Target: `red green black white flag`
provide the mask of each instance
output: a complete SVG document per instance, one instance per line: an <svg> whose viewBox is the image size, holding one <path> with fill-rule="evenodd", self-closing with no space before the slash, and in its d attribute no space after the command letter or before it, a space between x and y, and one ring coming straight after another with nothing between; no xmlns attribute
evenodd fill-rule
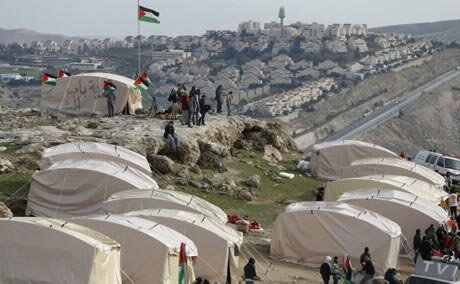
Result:
<svg viewBox="0 0 460 284"><path fill-rule="evenodd" d="M141 6L139 6L138 11L138 17L139 21L143 21L153 23L160 23L159 17L160 15L160 13L154 10Z"/></svg>
<svg viewBox="0 0 460 284"><path fill-rule="evenodd" d="M57 78L63 78L70 77L71 75L70 73L65 71L61 69L58 71Z"/></svg>
<svg viewBox="0 0 460 284"><path fill-rule="evenodd" d="M47 73L43 73L41 79L43 84L52 85L56 85L56 79L57 79L56 77L52 75Z"/></svg>
<svg viewBox="0 0 460 284"><path fill-rule="evenodd" d="M149 87L149 83L148 81L143 79L142 77L138 77L135 81L134 83L135 87L142 91L146 91Z"/></svg>
<svg viewBox="0 0 460 284"><path fill-rule="evenodd" d="M179 284L188 284L187 266L187 262L186 247L185 243L181 243L179 255Z"/></svg>

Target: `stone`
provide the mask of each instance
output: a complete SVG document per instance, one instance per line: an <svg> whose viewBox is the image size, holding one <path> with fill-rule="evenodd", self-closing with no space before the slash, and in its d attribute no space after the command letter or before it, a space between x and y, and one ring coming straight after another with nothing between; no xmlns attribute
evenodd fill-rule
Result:
<svg viewBox="0 0 460 284"><path fill-rule="evenodd" d="M188 182L189 184L190 185L200 189L204 189L206 190L210 188L210 186L206 183L194 180L191 180Z"/></svg>
<svg viewBox="0 0 460 284"><path fill-rule="evenodd" d="M0 158L0 173L8 173L14 170L14 166L13 165L9 160L2 158Z"/></svg>
<svg viewBox="0 0 460 284"><path fill-rule="evenodd" d="M156 170L163 174L168 174L173 171L175 166L175 162L168 157L166 156L161 155L149 154L148 156L147 154L147 159L151 166Z"/></svg>
<svg viewBox="0 0 460 284"><path fill-rule="evenodd" d="M2 202L0 202L0 218L9 218L13 217L13 214L11 210Z"/></svg>
<svg viewBox="0 0 460 284"><path fill-rule="evenodd" d="M195 164L191 166L190 169L191 172L201 176L202 174L201 168L196 164Z"/></svg>
<svg viewBox="0 0 460 284"><path fill-rule="evenodd" d="M279 150L275 148L271 145L265 145L264 148L264 154L263 159L264 159L270 162L278 162L282 161L282 155Z"/></svg>
<svg viewBox="0 0 460 284"><path fill-rule="evenodd" d="M260 188L261 186L261 180L259 175L252 175L245 183L246 185L252 188Z"/></svg>
<svg viewBox="0 0 460 284"><path fill-rule="evenodd" d="M40 169L39 160L30 156L26 155L19 158L19 163L24 167L29 170L35 171Z"/></svg>
<svg viewBox="0 0 460 284"><path fill-rule="evenodd" d="M176 176L183 178L188 178L189 176L189 169L188 171L187 167L183 167L177 171Z"/></svg>

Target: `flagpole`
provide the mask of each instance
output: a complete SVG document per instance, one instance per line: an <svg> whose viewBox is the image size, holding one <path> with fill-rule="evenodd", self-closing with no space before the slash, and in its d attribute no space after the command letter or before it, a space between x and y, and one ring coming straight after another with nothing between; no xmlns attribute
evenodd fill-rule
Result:
<svg viewBox="0 0 460 284"><path fill-rule="evenodd" d="M141 72L141 44L140 31L140 27L139 14L137 18L138 28L138 76L140 76ZM138 14L139 12L140 0L137 0L138 4Z"/></svg>

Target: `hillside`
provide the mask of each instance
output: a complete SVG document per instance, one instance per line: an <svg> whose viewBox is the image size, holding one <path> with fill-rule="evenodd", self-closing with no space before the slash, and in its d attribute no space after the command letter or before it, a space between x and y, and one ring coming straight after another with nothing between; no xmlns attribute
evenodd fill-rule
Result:
<svg viewBox="0 0 460 284"><path fill-rule="evenodd" d="M30 43L34 41L40 41L44 42L48 40L54 40L60 43L68 39L77 39L77 37L71 37L55 34L51 34L41 33L33 30L27 29L6 29L0 28L0 43L4 43L3 44L16 42L23 43Z"/></svg>
<svg viewBox="0 0 460 284"><path fill-rule="evenodd" d="M374 28L370 29L371 32L378 33L399 33L410 34L414 36L414 37L427 38L435 40L460 40L460 20L450 20L446 21L432 22L424 23L420 23L400 25L387 26Z"/></svg>
<svg viewBox="0 0 460 284"><path fill-rule="evenodd" d="M392 119L382 124L376 129L367 132L363 138L366 141L377 143L395 151L403 150L407 152L411 155L415 155L417 151L424 149L435 149L441 152L450 153L456 155L460 155L460 135L457 130L460 129L460 92L453 90L448 90L438 93L425 93L422 98L409 108L403 112L402 116Z"/></svg>

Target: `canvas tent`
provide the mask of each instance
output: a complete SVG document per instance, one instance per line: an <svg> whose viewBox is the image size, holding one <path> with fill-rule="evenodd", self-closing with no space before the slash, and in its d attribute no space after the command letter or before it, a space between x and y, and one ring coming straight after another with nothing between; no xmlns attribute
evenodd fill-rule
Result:
<svg viewBox="0 0 460 284"><path fill-rule="evenodd" d="M400 247L401 228L398 224L376 213L341 202L303 202L292 204L287 207L285 212L280 214L275 221L271 246L271 256L295 260L304 260L307 264L319 267L325 256L342 256L346 254L350 256L352 263L357 264L365 246L369 247L372 255L372 260L378 273L383 273L391 266L396 267L398 263L398 258Z"/></svg>
<svg viewBox="0 0 460 284"><path fill-rule="evenodd" d="M98 231L119 242L121 247L122 279L124 283L133 283L140 284L155 283L174 284L179 283L178 276L179 253L181 242L186 244L187 255L189 258L198 256L195 244L189 239L183 235L167 227L148 220L135 217L131 217L119 215L111 215L109 216L101 216L87 217L72 219L72 222ZM193 268L191 259L189 259L190 270L193 272ZM193 273L189 273L189 279L193 281Z"/></svg>
<svg viewBox="0 0 460 284"><path fill-rule="evenodd" d="M397 158L398 156L389 150L374 144L353 140L339 140L337 141L326 142L314 145L311 155L310 166L312 176L330 180L338 179L341 175L341 167L348 166L354 161L368 158Z"/></svg>
<svg viewBox="0 0 460 284"><path fill-rule="evenodd" d="M432 224L436 226L447 223L448 215L446 211L440 207L430 202L411 194L399 191L391 190L367 189L347 192L341 195L338 201L361 207L370 210L388 218L396 223L401 227L403 235L408 239L412 240L417 228L423 230L427 228Z"/></svg>
<svg viewBox="0 0 460 284"><path fill-rule="evenodd" d="M175 191L157 189L155 190L131 190L114 193L103 205L104 212L114 214L118 214L145 209L172 209L186 211L193 213L197 213L205 215L210 218L212 218L218 222L224 224L227 222L227 214L215 205L207 201L196 196Z"/></svg>
<svg viewBox="0 0 460 284"><path fill-rule="evenodd" d="M243 240L242 234L228 226L217 222L203 215L183 211L164 209L147 209L144 210L125 213L129 216L135 216L153 221L169 227L183 234L192 240L195 244L199 252L199 256L195 263L195 273L197 277L205 278L213 282L226 283L229 268L230 274L234 282L240 275L235 275L238 265L238 252Z"/></svg>
<svg viewBox="0 0 460 284"><path fill-rule="evenodd" d="M436 204L439 204L449 196L446 192L431 184L417 179L404 176L388 175L376 175L372 176L367 176L352 178L342 179L326 183L325 197L323 198L327 201L336 201L342 193L355 190L372 188L397 190L413 194Z"/></svg>
<svg viewBox="0 0 460 284"><path fill-rule="evenodd" d="M110 161L128 166L143 172L148 175L152 175L149 164L146 158L139 154L120 146L101 143L80 141L82 142L76 142L63 144L45 149L40 164L42 169L46 169L53 163L64 160L97 160Z"/></svg>
<svg viewBox="0 0 460 284"><path fill-rule="evenodd" d="M115 113L119 114L128 106L128 112L133 115L136 110L142 108L142 97L141 93L134 85L134 80L119 75L106 73L85 73L64 78L58 78L55 86L42 84L41 109L42 113L59 112L74 114L90 114L107 115L107 99L103 94L102 85L105 80L112 80L112 82L117 88L115 92L116 98Z"/></svg>
<svg viewBox="0 0 460 284"><path fill-rule="evenodd" d="M50 284L61 283L65 284L78 283L86 284L107 283L121 284L120 257L120 244L100 233L81 226L53 219L23 217L10 219L0 219L0 283L5 284L30 283Z"/></svg>
<svg viewBox="0 0 460 284"><path fill-rule="evenodd" d="M111 194L131 188L134 189L157 189L158 185L153 179L136 169L113 162L97 160L63 160L55 163L45 170L33 174L30 191L28 197L28 205L26 213L30 215L45 217L64 218L89 215L95 215L102 212L102 202L108 198Z"/></svg>
<svg viewBox="0 0 460 284"><path fill-rule="evenodd" d="M429 183L442 190L445 182L443 177L439 174L421 165L403 159L391 158L373 158L371 159L366 159L355 161L349 166L342 168L341 173L341 178L349 178L373 175L397 175L409 177L421 180Z"/></svg>

